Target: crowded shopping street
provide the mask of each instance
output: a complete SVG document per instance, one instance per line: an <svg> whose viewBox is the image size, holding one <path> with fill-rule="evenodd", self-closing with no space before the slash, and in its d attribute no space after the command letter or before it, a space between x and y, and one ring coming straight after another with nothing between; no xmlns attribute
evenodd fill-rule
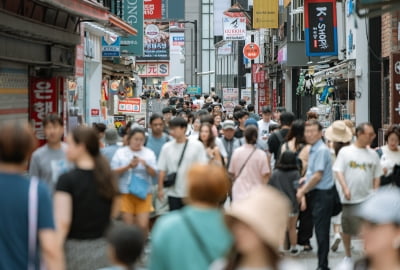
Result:
<svg viewBox="0 0 400 270"><path fill-rule="evenodd" d="M354 270L400 270L400 0L1 0L0 9L0 270Z"/></svg>

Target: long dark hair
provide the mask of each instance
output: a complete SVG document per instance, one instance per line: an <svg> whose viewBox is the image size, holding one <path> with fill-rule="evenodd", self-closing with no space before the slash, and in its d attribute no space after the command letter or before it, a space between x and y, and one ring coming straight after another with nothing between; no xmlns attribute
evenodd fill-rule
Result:
<svg viewBox="0 0 400 270"><path fill-rule="evenodd" d="M282 152L276 165L275 168L286 171L295 170L299 170L296 159L296 154L292 151L286 151Z"/></svg>
<svg viewBox="0 0 400 270"><path fill-rule="evenodd" d="M346 143L340 142L334 142L333 144L333 148L335 152L335 155L338 156L338 154L342 147L343 148L345 146L351 145L350 144L350 142L344 142Z"/></svg>
<svg viewBox="0 0 400 270"><path fill-rule="evenodd" d="M296 151L302 146L300 145L305 145L306 143L304 135L305 126L305 122L303 120L299 119L294 121L293 122L287 136L287 141L289 141L294 138L295 138L295 147Z"/></svg>
<svg viewBox="0 0 400 270"><path fill-rule="evenodd" d="M100 151L100 147L98 137L96 132L93 128L85 127L81 126L73 130L71 134L73 139L75 143L84 145L87 152L93 158L95 165L94 171L94 175L97 186L98 191L100 195L110 200L114 198L118 193L115 176L111 169L108 161L101 155Z"/></svg>
<svg viewBox="0 0 400 270"><path fill-rule="evenodd" d="M203 122L200 127L199 133L199 140L207 147L214 148L215 146L215 137L212 131L212 125L207 122ZM203 142L201 138L201 130L204 126L208 128L209 130L209 139L208 137L207 141Z"/></svg>

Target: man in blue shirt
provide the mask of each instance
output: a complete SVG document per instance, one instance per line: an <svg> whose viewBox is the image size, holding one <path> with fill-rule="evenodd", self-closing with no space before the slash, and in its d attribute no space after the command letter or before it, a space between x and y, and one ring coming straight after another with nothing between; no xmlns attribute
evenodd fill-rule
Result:
<svg viewBox="0 0 400 270"><path fill-rule="evenodd" d="M306 122L305 127L305 137L308 144L312 145L309 156L308 166L305 178L301 179L302 186L298 189L297 196L299 200L307 193L309 193L309 200L307 207L310 207L314 224L318 247L318 270L328 270L328 260L330 233L330 224L333 208L333 192L332 188L334 184L333 177L331 157L329 148L325 144L322 139L322 126L317 120L311 120Z"/></svg>

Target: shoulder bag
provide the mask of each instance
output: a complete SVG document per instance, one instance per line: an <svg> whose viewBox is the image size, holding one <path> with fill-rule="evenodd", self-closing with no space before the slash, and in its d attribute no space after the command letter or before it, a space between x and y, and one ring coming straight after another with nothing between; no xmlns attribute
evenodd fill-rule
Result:
<svg viewBox="0 0 400 270"><path fill-rule="evenodd" d="M38 188L39 182L37 177L32 177L30 181L28 197L28 270L35 270L36 268L35 262L36 262L37 237L38 212Z"/></svg>
<svg viewBox="0 0 400 270"><path fill-rule="evenodd" d="M185 143L184 147L179 160L176 172L170 173L167 175L164 181L164 187L170 187L174 185L175 185L177 174L178 171L182 161L189 139L187 139Z"/></svg>
<svg viewBox="0 0 400 270"><path fill-rule="evenodd" d="M234 180L236 180L241 174L244 168L250 159L253 154L257 149L255 146L253 150L250 154L240 169L237 175L237 176L234 177Z"/></svg>
<svg viewBox="0 0 400 270"><path fill-rule="evenodd" d="M192 235L197 243L198 247L199 247L201 252L205 258L207 262L207 265L210 265L213 261L214 260L213 258L208 251L205 244L200 236L195 229L193 225L186 214L183 211L181 215L184 222Z"/></svg>
<svg viewBox="0 0 400 270"><path fill-rule="evenodd" d="M143 200L146 199L147 195L149 192L150 183L145 179L142 178L138 176L132 171L131 173L131 177L130 182L128 188L130 193Z"/></svg>

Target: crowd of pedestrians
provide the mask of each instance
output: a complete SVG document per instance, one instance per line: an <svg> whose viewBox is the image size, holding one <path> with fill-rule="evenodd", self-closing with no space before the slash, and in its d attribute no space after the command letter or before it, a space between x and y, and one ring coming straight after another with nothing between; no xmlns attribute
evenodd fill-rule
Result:
<svg viewBox="0 0 400 270"><path fill-rule="evenodd" d="M328 252L336 252L340 243L344 246L345 256L338 269L368 269L381 270L398 269L400 265L400 147L400 128L393 126L388 129L385 137L386 145L377 149L371 148L376 132L371 124L363 123L354 128L351 121L336 120L325 130L315 115L306 121L296 118L293 113L281 110L274 112L268 107L262 108L261 115L254 114L254 107L243 102L235 108L233 113L226 113L217 96L192 99L187 95L181 99L172 99L170 105L162 110L162 114L152 113L147 129L132 122L119 130L100 124L89 127L80 126L64 137L63 122L59 116L51 114L43 121L47 143L38 149L32 130L28 125L14 122L2 124L0 136L0 212L2 219L0 226L0 269L39 269L41 263L51 270L116 269L133 269L140 262L151 270L208 269L216 270L229 269L305 269L296 259L297 254L316 249L318 263L314 269L329 270ZM351 239L360 235L364 238L365 258L359 261L352 259ZM317 246L312 246L310 240L315 232Z"/></svg>

